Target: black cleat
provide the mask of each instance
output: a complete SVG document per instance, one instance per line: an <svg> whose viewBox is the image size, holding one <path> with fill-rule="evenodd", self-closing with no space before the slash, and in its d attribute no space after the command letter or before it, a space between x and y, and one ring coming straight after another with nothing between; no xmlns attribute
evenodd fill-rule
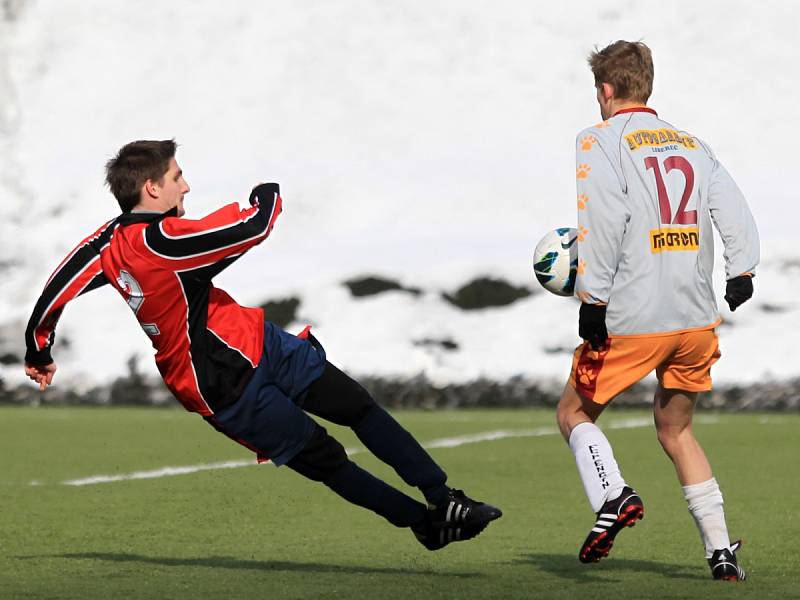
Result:
<svg viewBox="0 0 800 600"><path fill-rule="evenodd" d="M714 551L711 558L707 560L711 570L713 579L717 580L732 581L745 581L746 577L746 573L738 564L735 554L741 547L742 543L740 539L731 544L730 549L719 549Z"/></svg>
<svg viewBox="0 0 800 600"><path fill-rule="evenodd" d="M477 525L472 525L437 527L433 525L429 514L423 522L411 527L412 531L419 542L429 550L433 551L438 550L446 546L452 542L469 540L477 536L486 528L487 524Z"/></svg>
<svg viewBox="0 0 800 600"><path fill-rule="evenodd" d="M433 525L438 528L471 526L469 527L485 526L490 522L502 516L502 511L494 506L473 500L464 494L462 490L449 489L447 500L439 506L429 506L429 513Z"/></svg>
<svg viewBox="0 0 800 600"><path fill-rule="evenodd" d="M580 549L579 560L584 563L598 562L602 558L607 557L612 547L616 535L625 527L633 527L637 521L643 518L644 512L642 500L632 488L625 486L619 497L605 503L597 514L597 521Z"/></svg>
<svg viewBox="0 0 800 600"><path fill-rule="evenodd" d="M430 506L424 521L411 528L418 540L429 550L437 550L444 547L452 542L469 540L480 534L490 522L502 516L502 511L494 506L473 500L465 495L463 491L451 489L445 502L438 506Z"/></svg>

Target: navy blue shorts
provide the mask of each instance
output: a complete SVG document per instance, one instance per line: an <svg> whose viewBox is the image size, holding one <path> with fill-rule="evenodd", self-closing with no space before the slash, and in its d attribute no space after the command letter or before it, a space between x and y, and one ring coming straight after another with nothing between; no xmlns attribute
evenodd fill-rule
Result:
<svg viewBox="0 0 800 600"><path fill-rule="evenodd" d="M269 459L279 466L285 464L306 446L317 425L297 404L302 399L310 385L322 375L326 365L325 351L313 337L302 339L284 331L271 322L266 321L264 331L264 352L252 378L239 399L234 403L206 419L218 430L257 453L259 459Z"/></svg>

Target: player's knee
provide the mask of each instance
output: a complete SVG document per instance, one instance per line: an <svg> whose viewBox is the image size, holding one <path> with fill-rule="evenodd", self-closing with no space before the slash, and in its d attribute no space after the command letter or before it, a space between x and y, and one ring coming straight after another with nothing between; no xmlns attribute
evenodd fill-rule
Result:
<svg viewBox="0 0 800 600"><path fill-rule="evenodd" d="M377 405L371 395L360 383L329 363L325 372L310 391L314 395L306 401L312 414L315 408L320 411L315 413L340 425L354 427L361 423L370 412Z"/></svg>
<svg viewBox="0 0 800 600"><path fill-rule="evenodd" d="M570 433L570 429L569 422L566 416L566 411L562 408L561 404L559 404L556 411L556 422L561 432L563 437L568 440Z"/></svg>
<svg viewBox="0 0 800 600"><path fill-rule="evenodd" d="M337 440L330 436L323 427L317 426L312 437L303 449L291 460L286 465L311 480L325 482L347 463L348 459L344 448Z"/></svg>
<svg viewBox="0 0 800 600"><path fill-rule="evenodd" d="M377 405L377 404L369 392L358 383L353 389L353 398L350 409L348 413L349 426L356 426L364 421L364 420Z"/></svg>
<svg viewBox="0 0 800 600"><path fill-rule="evenodd" d="M556 421L564 439L568 441L571 432L574 427L580 423L587 422L595 422L596 416L590 414L584 409L582 399L574 389L570 385L566 385L556 409Z"/></svg>

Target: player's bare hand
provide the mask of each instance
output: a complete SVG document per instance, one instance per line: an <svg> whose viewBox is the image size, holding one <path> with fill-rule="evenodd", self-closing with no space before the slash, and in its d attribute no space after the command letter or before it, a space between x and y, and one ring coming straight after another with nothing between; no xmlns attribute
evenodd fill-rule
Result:
<svg viewBox="0 0 800 600"><path fill-rule="evenodd" d="M52 382L55 373L57 369L56 363L53 362L47 365L35 365L28 363L25 364L25 372L28 377L39 385L41 391L44 391Z"/></svg>

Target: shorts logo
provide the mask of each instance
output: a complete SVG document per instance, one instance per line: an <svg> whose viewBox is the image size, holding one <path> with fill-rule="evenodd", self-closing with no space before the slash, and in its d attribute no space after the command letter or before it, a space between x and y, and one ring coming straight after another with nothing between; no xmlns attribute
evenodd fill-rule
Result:
<svg viewBox="0 0 800 600"><path fill-rule="evenodd" d="M580 348L580 353L577 363L574 368L575 372L575 385L577 390L588 399L593 400L596 392L597 380L601 372L606 356L610 350L610 342L598 351L593 350L591 346L588 342L584 342Z"/></svg>
<svg viewBox="0 0 800 600"><path fill-rule="evenodd" d="M592 386L596 378L596 371L589 366L585 365L581 365L577 368L576 375L578 380L582 386Z"/></svg>
<svg viewBox="0 0 800 600"><path fill-rule="evenodd" d="M697 227L691 227L687 228L667 228L655 229L650 231L650 244L652 253L659 253L667 251L697 251L699 248L699 232Z"/></svg>

